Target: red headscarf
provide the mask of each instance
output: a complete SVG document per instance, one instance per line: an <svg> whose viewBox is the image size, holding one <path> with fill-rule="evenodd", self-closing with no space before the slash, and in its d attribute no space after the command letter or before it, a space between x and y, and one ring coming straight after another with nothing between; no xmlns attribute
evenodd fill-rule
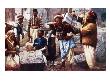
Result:
<svg viewBox="0 0 110 82"><path fill-rule="evenodd" d="M90 10L88 13L89 18L92 19L96 20L97 19L97 15L94 11Z"/></svg>

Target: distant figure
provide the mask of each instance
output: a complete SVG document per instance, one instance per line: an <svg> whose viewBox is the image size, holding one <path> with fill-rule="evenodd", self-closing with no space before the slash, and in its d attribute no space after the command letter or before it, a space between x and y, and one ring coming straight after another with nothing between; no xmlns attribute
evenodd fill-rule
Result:
<svg viewBox="0 0 110 82"><path fill-rule="evenodd" d="M37 9L33 9L33 14L29 21L28 28L28 35L32 42L35 42L33 41L37 38L37 34L38 28L41 28L42 26L42 24L41 17L38 17L38 13Z"/></svg>
<svg viewBox="0 0 110 82"><path fill-rule="evenodd" d="M18 21L19 22L17 22L15 27L14 28L15 36L17 40L19 47L20 45L20 36L21 34L22 38L24 38L23 27L23 20L24 16L20 15L18 17L17 15Z"/></svg>

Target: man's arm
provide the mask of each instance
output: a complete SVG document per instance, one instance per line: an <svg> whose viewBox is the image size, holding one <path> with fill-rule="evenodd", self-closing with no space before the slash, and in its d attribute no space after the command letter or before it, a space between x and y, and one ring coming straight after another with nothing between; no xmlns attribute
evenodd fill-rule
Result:
<svg viewBox="0 0 110 82"><path fill-rule="evenodd" d="M41 50L41 51L45 51L47 48L47 41L44 37L44 45L45 45Z"/></svg>
<svg viewBox="0 0 110 82"><path fill-rule="evenodd" d="M85 27L80 29L82 35L85 36L83 35L88 35L94 33L94 31L97 29L96 26L97 28L96 24L93 24L91 23L89 24Z"/></svg>
<svg viewBox="0 0 110 82"><path fill-rule="evenodd" d="M37 44L37 39L35 39L33 45L34 48L38 43Z"/></svg>

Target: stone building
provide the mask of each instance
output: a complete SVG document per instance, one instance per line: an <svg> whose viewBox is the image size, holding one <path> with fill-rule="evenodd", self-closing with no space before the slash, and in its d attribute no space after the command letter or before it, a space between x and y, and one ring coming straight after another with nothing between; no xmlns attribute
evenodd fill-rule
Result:
<svg viewBox="0 0 110 82"><path fill-rule="evenodd" d="M15 21L15 8L6 8L5 11L5 22L14 21Z"/></svg>

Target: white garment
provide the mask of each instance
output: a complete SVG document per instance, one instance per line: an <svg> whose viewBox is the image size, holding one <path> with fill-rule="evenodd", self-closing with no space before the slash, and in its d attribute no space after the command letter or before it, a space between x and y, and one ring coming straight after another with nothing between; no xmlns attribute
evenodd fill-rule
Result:
<svg viewBox="0 0 110 82"><path fill-rule="evenodd" d="M38 29L34 29L30 28L30 36L32 37L32 41L34 44L34 40L39 36L37 36L38 32Z"/></svg>
<svg viewBox="0 0 110 82"><path fill-rule="evenodd" d="M6 68L14 68L12 69L17 68L15 67L20 65L19 60L20 62L19 56L15 54L14 58L13 56L12 58L12 54L8 54L10 55L6 56L6 64L5 62Z"/></svg>
<svg viewBox="0 0 110 82"><path fill-rule="evenodd" d="M17 36L17 29L16 28L12 29L14 30L15 36L16 38Z"/></svg>
<svg viewBox="0 0 110 82"><path fill-rule="evenodd" d="M91 68L92 69L95 65L96 61L95 60L95 48L89 45L84 45L83 48L84 46L84 51L87 63L90 69Z"/></svg>
<svg viewBox="0 0 110 82"><path fill-rule="evenodd" d="M67 60L71 65L73 63L74 65L74 48L73 48L69 49L69 51L67 56Z"/></svg>
<svg viewBox="0 0 110 82"><path fill-rule="evenodd" d="M86 54L82 53L79 55L75 55L74 58L77 63L79 63L85 61L86 61L85 55Z"/></svg>
<svg viewBox="0 0 110 82"><path fill-rule="evenodd" d="M20 54L20 62L21 64L32 63L45 63L46 65L47 62L46 57L43 55L41 50L38 50L34 51L26 51L20 52L19 56Z"/></svg>

